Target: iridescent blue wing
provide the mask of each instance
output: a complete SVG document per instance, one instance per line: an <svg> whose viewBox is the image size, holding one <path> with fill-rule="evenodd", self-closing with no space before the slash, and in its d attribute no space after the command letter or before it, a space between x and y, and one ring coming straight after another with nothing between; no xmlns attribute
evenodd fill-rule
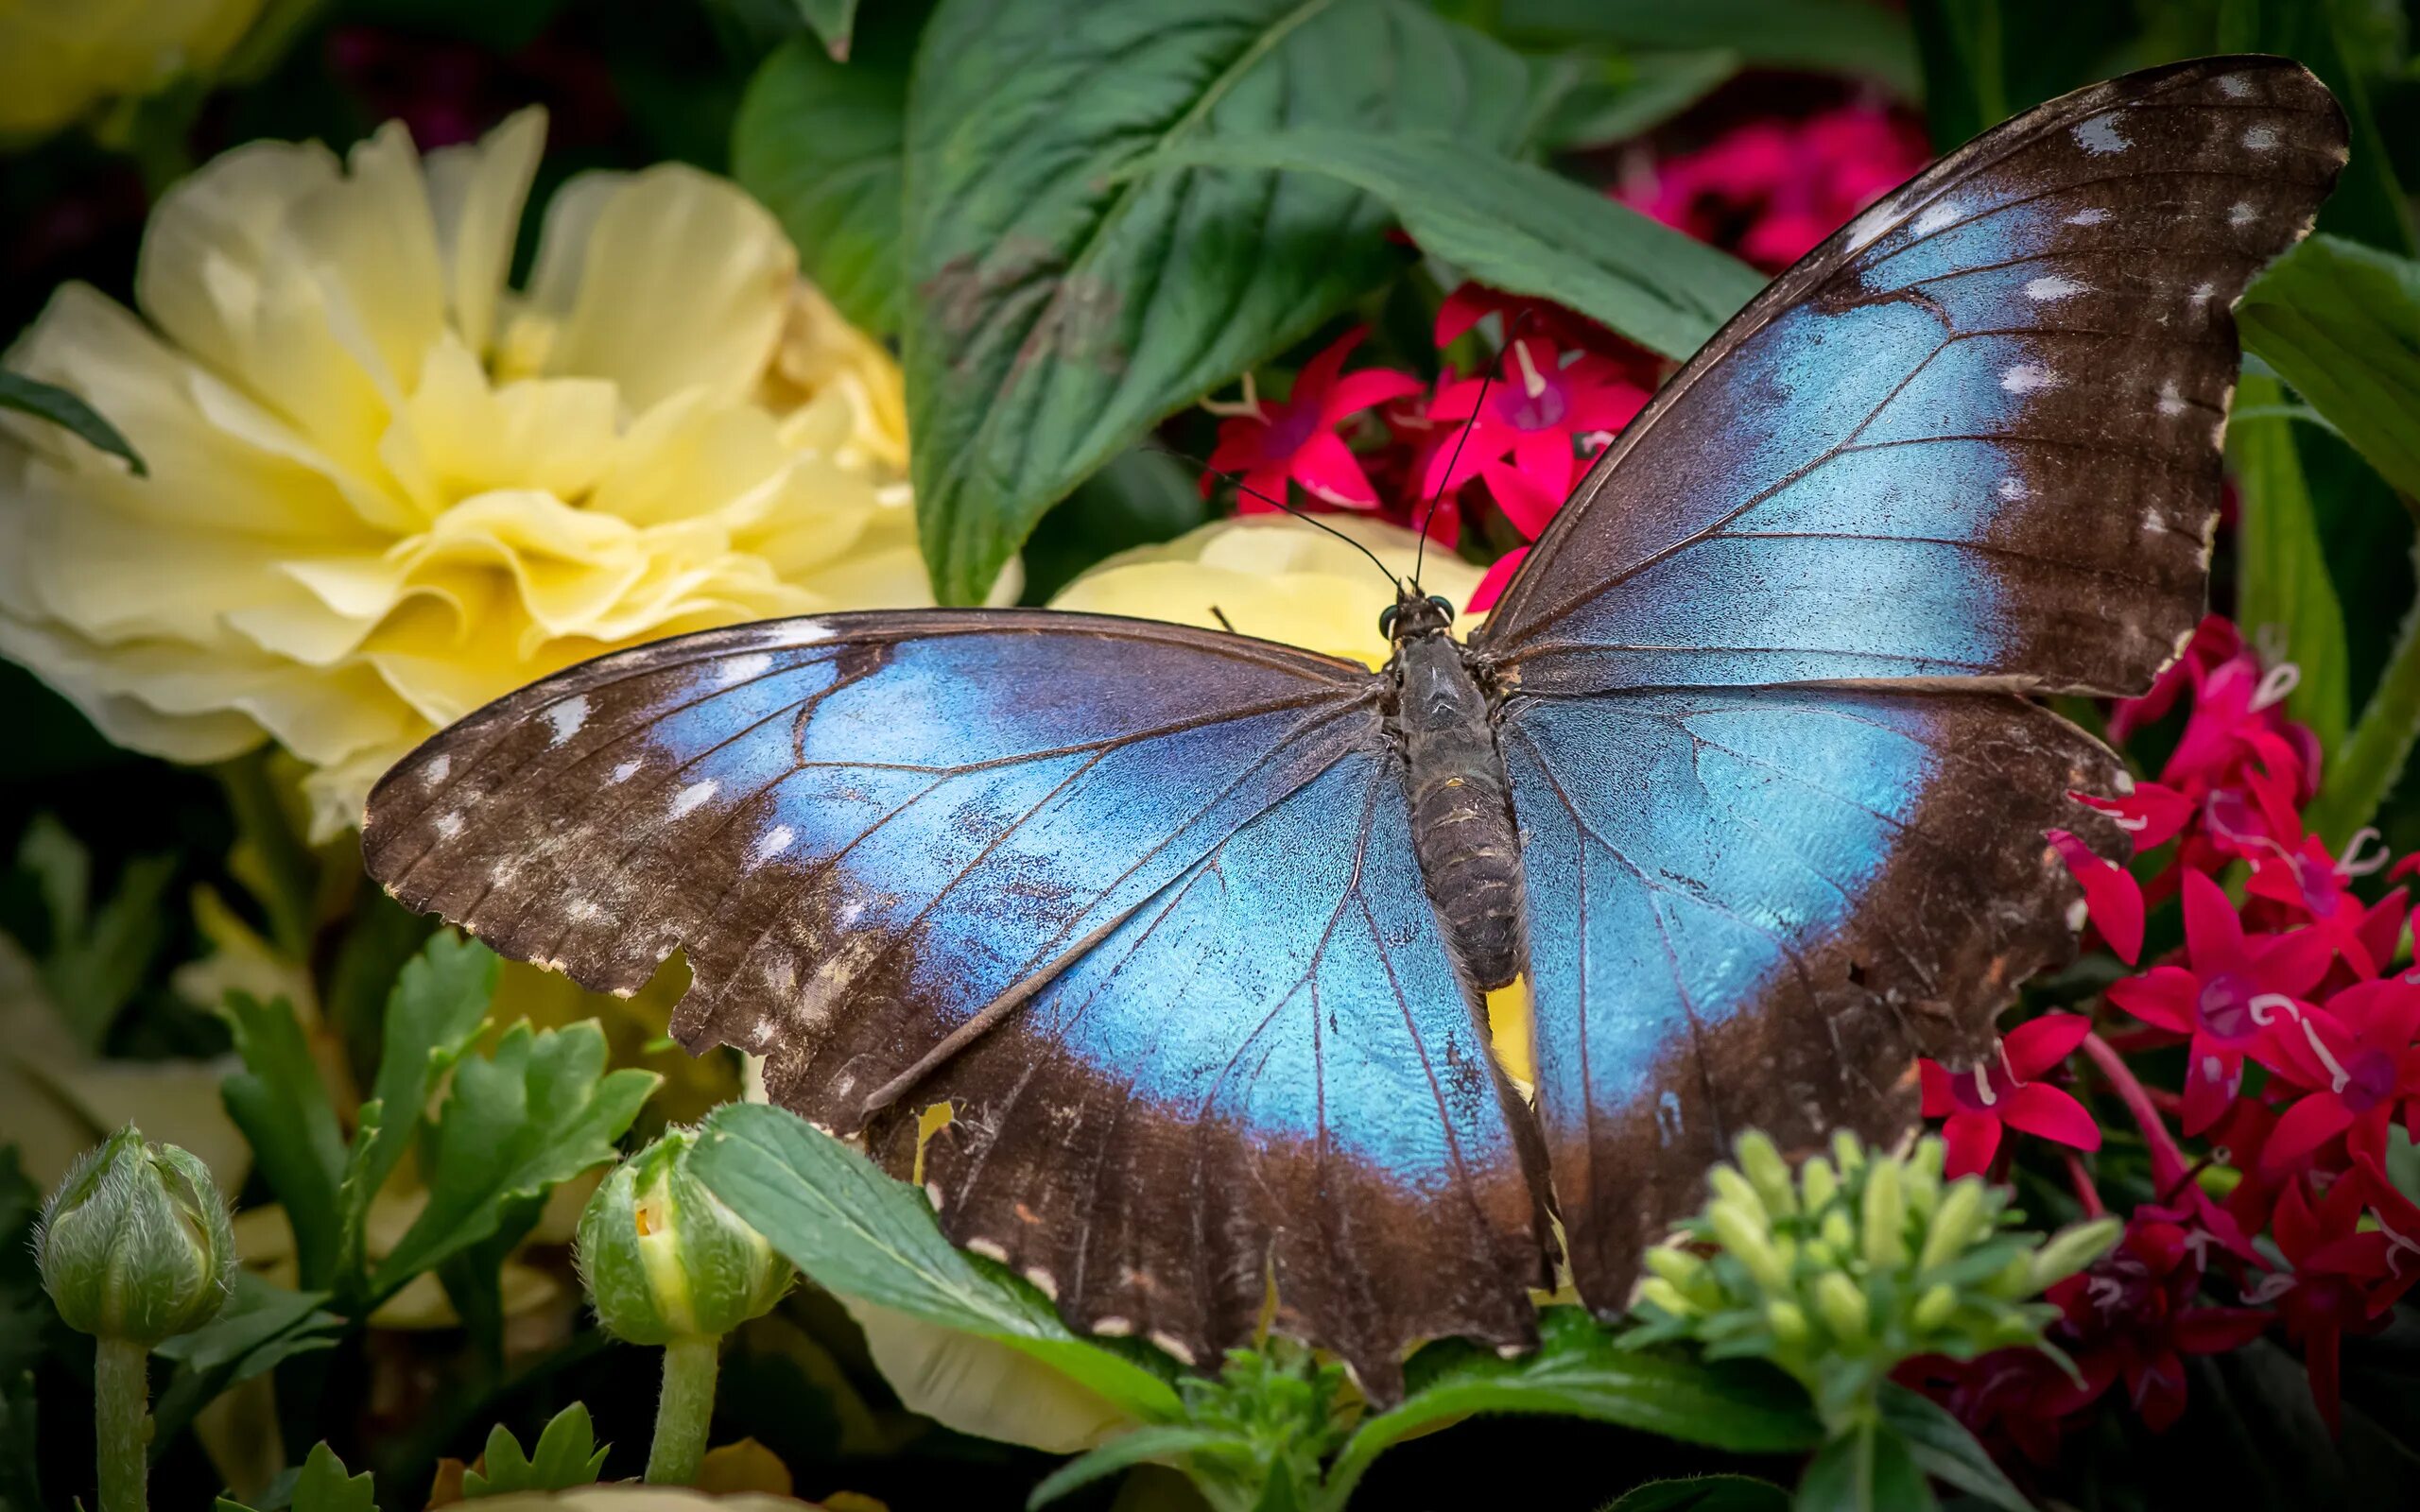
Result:
<svg viewBox="0 0 2420 1512"><path fill-rule="evenodd" d="M1411 1339L1453 1332L1510 1345L1530 1337L1524 1286L1537 1271L1530 1198L1480 1030L1441 940L1412 858L1398 761L1382 730L1383 681L1360 666L1244 638L1114 618L1026 611L839 614L690 635L598 660L514 694L433 738L380 782L364 823L369 868L402 901L596 988L632 991L678 947L693 975L673 1027L693 1047L721 1040L766 1054L772 1096L841 1135L858 1135L903 1177L918 1169L918 1113L945 1101L956 1116L922 1153L922 1174L953 1239L1001 1257L1054 1295L1074 1324L1148 1333L1194 1359L1250 1340L1272 1280L1288 1324L1347 1357L1382 1392Z"/></svg>
<svg viewBox="0 0 2420 1512"><path fill-rule="evenodd" d="M2238 362L2230 307L2256 270L2304 234L2346 155L2343 118L2323 86L2298 64L2236 57L2178 64L2095 86L2028 112L1969 144L1858 217L1738 314L1606 451L1513 579L1485 627L1484 653L1529 692L1880 679L1991 679L2008 687L2126 692L2143 687L2198 621L2220 486L2221 430Z"/></svg>
<svg viewBox="0 0 2420 1512"><path fill-rule="evenodd" d="M2237 352L2229 308L2256 269L2305 232L2345 155L2342 116L2307 71L2277 59L2235 58L2154 69L2055 101L1985 134L1855 219L1733 320L1610 448L1516 576L1489 622L1478 657L1516 692L1498 723L1525 848L1541 1122L1580 1287L1601 1309L1623 1303L1641 1246L1698 1200L1704 1165L1745 1125L1803 1145L1835 1125L1895 1135L1913 1118L1911 1057L1921 1051L1962 1064L1988 1047L1992 1021L2025 975L2072 949L2062 920L2072 894L2041 833L2063 826L2115 846L2118 836L2062 795L2123 781L2106 751L2006 690L2140 691L2199 619Z"/></svg>

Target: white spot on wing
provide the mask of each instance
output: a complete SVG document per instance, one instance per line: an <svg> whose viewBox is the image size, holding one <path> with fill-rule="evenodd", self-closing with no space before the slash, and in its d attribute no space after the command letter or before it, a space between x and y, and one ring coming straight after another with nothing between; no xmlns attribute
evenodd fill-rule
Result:
<svg viewBox="0 0 2420 1512"><path fill-rule="evenodd" d="M585 922L594 920L602 917L603 911L594 901L583 898L574 902L567 910L568 916L576 921Z"/></svg>
<svg viewBox="0 0 2420 1512"><path fill-rule="evenodd" d="M1850 224L1845 244L1846 250L1853 252L1867 246L1891 227L1898 217L1901 208L1898 197L1894 195L1878 201L1858 215Z"/></svg>
<svg viewBox="0 0 2420 1512"><path fill-rule="evenodd" d="M2105 207L2086 207L2066 217L2066 224L2087 227L2096 226L2107 220L2110 213Z"/></svg>
<svg viewBox="0 0 2420 1512"><path fill-rule="evenodd" d="M682 818L714 797L718 788L718 780L705 779L683 787L675 797L669 808L669 817L674 819Z"/></svg>
<svg viewBox="0 0 2420 1512"><path fill-rule="evenodd" d="M2228 221L2231 226L2240 228L2251 224L2256 217L2256 210L2248 200L2238 200L2228 211Z"/></svg>
<svg viewBox="0 0 2420 1512"><path fill-rule="evenodd" d="M2075 127L2073 134L2077 144L2094 155L2106 155L2126 150L2131 145L2119 130L2117 114L2112 113L2096 116Z"/></svg>
<svg viewBox="0 0 2420 1512"><path fill-rule="evenodd" d="M2052 301L2066 299L2087 291L2087 286L2063 277L2055 276L2043 276L2031 280L2024 287L2024 292L2029 299L2037 301Z"/></svg>
<svg viewBox="0 0 2420 1512"><path fill-rule="evenodd" d="M2146 535L2159 535L2169 533L2169 524L2156 507L2145 509L2142 519L2142 529Z"/></svg>
<svg viewBox="0 0 2420 1512"><path fill-rule="evenodd" d="M725 660L718 667L716 679L720 685L728 686L758 677L769 670L772 664L772 657L763 651Z"/></svg>
<svg viewBox="0 0 2420 1512"><path fill-rule="evenodd" d="M993 1240L978 1237L967 1241L962 1246L968 1251L1005 1265L1009 1258L1006 1248Z"/></svg>
<svg viewBox="0 0 2420 1512"><path fill-rule="evenodd" d="M767 646L793 646L808 644L832 638L832 631L819 621L807 619L768 624L758 636L758 644Z"/></svg>
<svg viewBox="0 0 2420 1512"><path fill-rule="evenodd" d="M751 851L748 864L752 867L759 865L786 849L795 837L794 832L788 825L777 825L762 836Z"/></svg>
<svg viewBox="0 0 2420 1512"><path fill-rule="evenodd" d="M635 758L619 763L613 770L609 779L609 784L619 784L627 781L637 773L642 764L640 760Z"/></svg>
<svg viewBox="0 0 2420 1512"><path fill-rule="evenodd" d="M2244 76L2238 74L2226 74L2219 77L2216 82L2222 94L2231 98L2243 98L2252 94L2252 84Z"/></svg>
<svg viewBox="0 0 2420 1512"><path fill-rule="evenodd" d="M2170 417L2183 413L2187 407L2187 403L2179 391L2173 379L2161 384L2156 408L2161 415Z"/></svg>
<svg viewBox="0 0 2420 1512"><path fill-rule="evenodd" d="M435 821L435 828L440 836L449 840L459 834L464 827L464 816L458 811L450 811L440 816Z"/></svg>
<svg viewBox="0 0 2420 1512"><path fill-rule="evenodd" d="M2031 491L2022 480L2013 475L2000 480L1996 489L1996 495L2003 500L2014 502L2027 498Z"/></svg>
<svg viewBox="0 0 2420 1512"><path fill-rule="evenodd" d="M2039 364L2022 363L2008 368L2001 375L2001 387L2006 392L2023 394L2057 387L2060 381L2056 374Z"/></svg>
<svg viewBox="0 0 2420 1512"><path fill-rule="evenodd" d="M553 731L550 746L559 747L566 743L583 727L591 709L586 695L578 695L548 707L544 712L544 717Z"/></svg>
<svg viewBox="0 0 2420 1512"><path fill-rule="evenodd" d="M1149 1336L1149 1342L1174 1358L1182 1365L1190 1367L1196 1363L1195 1353L1189 1347L1173 1335L1163 1331L1154 1331Z"/></svg>
<svg viewBox="0 0 2420 1512"><path fill-rule="evenodd" d="M1943 198L1927 207L1914 220L1911 230L1915 236L1927 236L1959 221L1965 214L1963 207L1954 199Z"/></svg>
<svg viewBox="0 0 2420 1512"><path fill-rule="evenodd" d="M2279 137L2274 128L2265 124L2252 126L2246 129L2241 139L2244 147L2256 152L2267 152L2278 146Z"/></svg>
<svg viewBox="0 0 2420 1512"><path fill-rule="evenodd" d="M1133 1332L1133 1323L1123 1315L1108 1314L1095 1319L1089 1326L1089 1332L1098 1335L1116 1337L1131 1336Z"/></svg>
<svg viewBox="0 0 2420 1512"><path fill-rule="evenodd" d="M443 782L451 772L451 758L449 753L441 753L425 765L421 775L424 785L433 788Z"/></svg>
<svg viewBox="0 0 2420 1512"><path fill-rule="evenodd" d="M1045 1267L1035 1266L1024 1271L1025 1279L1047 1298L1055 1301L1058 1295L1058 1287L1054 1277Z"/></svg>

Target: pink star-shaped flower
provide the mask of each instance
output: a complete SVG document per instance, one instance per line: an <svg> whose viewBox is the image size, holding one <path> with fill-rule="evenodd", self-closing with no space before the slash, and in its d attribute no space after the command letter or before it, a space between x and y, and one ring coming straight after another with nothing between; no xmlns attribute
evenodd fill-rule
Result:
<svg viewBox="0 0 2420 1512"><path fill-rule="evenodd" d="M2290 1338L2302 1345L2312 1398L2331 1431L2338 1429L2341 1414L2340 1357L2342 1338L2347 1333L2367 1333L2384 1325L2386 1318L2371 1314L2367 1293L2388 1272L2388 1242L2383 1231L2360 1229L2368 1183L2355 1178L2336 1178L2316 1207L2307 1199L2304 1180L2286 1187L2273 1214L2272 1233L2291 1270L2270 1278L2256 1294L2257 1300L2275 1300Z"/></svg>
<svg viewBox="0 0 2420 1512"><path fill-rule="evenodd" d="M1491 381L1474 377L1443 385L1426 411L1431 421L1468 423L1467 435L1437 447L1424 481L1424 494L1447 493L1473 478L1482 479L1498 507L1524 536L1534 541L1568 495L1582 454L1592 456L1646 404L1649 396L1608 357L1587 352L1570 354L1544 336L1521 336L1508 345L1500 373Z"/></svg>
<svg viewBox="0 0 2420 1512"><path fill-rule="evenodd" d="M2327 940L2308 929L2279 936L2248 937L2227 896L2207 876L2192 871L2182 878L2187 966L2160 965L2139 976L2117 982L2106 990L2109 1002L2146 1023L2189 1041L2182 1123L2187 1136L2200 1135L2219 1122L2240 1090L2243 1057L2281 1023L2298 1018L2309 1005L2301 1001L2325 974L2334 951Z"/></svg>
<svg viewBox="0 0 2420 1512"><path fill-rule="evenodd" d="M2062 830L2046 831L2046 837L2083 892L2087 918L2120 959L2132 965L2139 955L2144 932L2145 907L2141 889L2125 868L2099 855L2074 834Z"/></svg>
<svg viewBox="0 0 2420 1512"><path fill-rule="evenodd" d="M1945 1118L1945 1175L1951 1178L1985 1171L2000 1145L2004 1129L2014 1129L2088 1152L2100 1147L2100 1130L2090 1115L2068 1092L2038 1080L2071 1055L2090 1031L2090 1020L2072 1014L2048 1014L2016 1026L1998 1044L1993 1057L1956 1074L1930 1059L1919 1060L1923 1114L1928 1118Z"/></svg>
<svg viewBox="0 0 2420 1512"><path fill-rule="evenodd" d="M1374 508L1378 499L1361 465L1337 429L1350 416L1422 389L1425 386L1410 374L1382 369L1342 374L1343 360L1368 333L1358 327L1339 338L1302 368L1287 401L1259 399L1247 380L1245 397L1239 404L1204 405L1226 416L1200 487L1207 498L1222 472L1243 472L1238 513L1277 512L1291 482L1328 504L1354 508Z"/></svg>
<svg viewBox="0 0 2420 1512"><path fill-rule="evenodd" d="M2420 1121L2420 1048L2413 1045L2414 1029L2420 1026L2420 988L2400 976L2351 985L2299 1020L2300 1034L2280 1033L2265 1044L2275 1053L2274 1069L2308 1092L2283 1112L2262 1150L2261 1165L2273 1170L2311 1152L2342 1134L2352 1155L2384 1152L2389 1124L2400 1107L2408 1127Z"/></svg>

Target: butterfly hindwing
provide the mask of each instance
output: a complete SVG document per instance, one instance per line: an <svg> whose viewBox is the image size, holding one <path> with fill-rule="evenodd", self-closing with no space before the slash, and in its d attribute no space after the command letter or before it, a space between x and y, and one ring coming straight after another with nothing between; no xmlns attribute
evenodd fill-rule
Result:
<svg viewBox="0 0 2420 1512"><path fill-rule="evenodd" d="M1512 582L1484 631L1485 656L1527 691L1982 678L2018 688L2139 692L2198 621L2221 480L2220 438L2238 363L2230 307L2256 270L2305 233L2346 154L2342 113L2308 71L2279 59L2228 58L2178 64L2083 90L1991 130L1858 216L1736 317L1606 451Z"/></svg>
<svg viewBox="0 0 2420 1512"><path fill-rule="evenodd" d="M363 827L369 868L401 900L596 988L632 991L678 947L693 973L673 1027L693 1047L724 1041L765 1054L772 1096L928 1183L951 1237L998 1255L1058 1295L1073 1319L1153 1335L1197 1359L1249 1339L1272 1277L1288 1322L1385 1388L1410 1339L1460 1332L1512 1345L1531 1336L1522 1288L1537 1270L1529 1194L1489 1060L1412 863L1398 758L1382 730L1381 680L1357 665L1259 642L1163 625L1036 610L826 615L685 636L601 659L525 689L433 738L378 785ZM918 1114L943 1102L956 1117L918 1157Z"/></svg>

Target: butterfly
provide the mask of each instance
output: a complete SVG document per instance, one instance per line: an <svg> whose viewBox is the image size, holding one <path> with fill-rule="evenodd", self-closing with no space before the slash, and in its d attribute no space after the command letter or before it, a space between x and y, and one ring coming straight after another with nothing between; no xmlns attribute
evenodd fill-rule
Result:
<svg viewBox="0 0 2420 1512"><path fill-rule="evenodd" d="M363 821L367 867L401 901L594 988L633 992L678 948L693 973L675 1035L764 1054L770 1096L923 1185L950 1237L1024 1275L1080 1330L1146 1337L1187 1364L1253 1339L1273 1293L1277 1328L1334 1351L1385 1401L1413 1342L1453 1334L1521 1351L1557 1253L1583 1301L1609 1315L1624 1307L1643 1250L1701 1200L1704 1170L1748 1127L1804 1150L1842 1127L1888 1142L1915 1121L1917 1056L1977 1062L2020 981L2073 954L2072 888L2043 833L2064 827L2114 850L2120 836L2067 795L2123 786L2113 753L2026 695L2139 693L2181 649L2202 613L2238 349L2229 309L2256 270L2305 233L2347 154L2343 116L2314 77L2281 59L2187 61L2084 89L1996 127L1863 212L1737 314L1604 451L1471 638L1454 639L1448 605L1403 586L1385 670L1206 628L1030 610L841 612L704 631L610 655L528 686L439 733L381 780ZM1525 1097L1493 1059L1480 993L1518 975L1530 986L1536 1084Z"/></svg>

